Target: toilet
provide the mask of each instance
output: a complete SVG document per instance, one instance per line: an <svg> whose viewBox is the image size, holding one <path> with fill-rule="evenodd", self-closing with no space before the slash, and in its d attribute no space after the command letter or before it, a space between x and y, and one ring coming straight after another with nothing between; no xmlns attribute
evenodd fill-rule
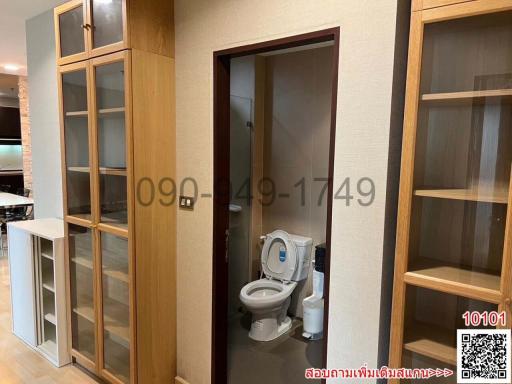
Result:
<svg viewBox="0 0 512 384"><path fill-rule="evenodd" d="M270 341L285 333L291 328L292 322L287 312L291 299L291 295L297 285L297 282L307 279L312 248L312 239L297 235L289 234L282 230L278 230L266 235L261 257L261 263L264 277L245 285L240 292L240 300L252 314L252 322L249 337L257 341Z"/></svg>

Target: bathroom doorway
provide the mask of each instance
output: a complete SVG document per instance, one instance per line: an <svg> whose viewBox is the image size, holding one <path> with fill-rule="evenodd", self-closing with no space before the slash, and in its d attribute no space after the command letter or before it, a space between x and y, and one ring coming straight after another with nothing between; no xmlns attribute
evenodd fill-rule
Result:
<svg viewBox="0 0 512 384"><path fill-rule="evenodd" d="M212 384L264 382L277 384L306 382L304 378L305 368L325 368L327 357L329 279L334 153L339 45L339 27L316 32L214 52L214 201L212 341ZM257 296L272 296L260 311L261 301ZM316 258L316 266L310 262ZM313 311L315 322L311 321Z"/></svg>

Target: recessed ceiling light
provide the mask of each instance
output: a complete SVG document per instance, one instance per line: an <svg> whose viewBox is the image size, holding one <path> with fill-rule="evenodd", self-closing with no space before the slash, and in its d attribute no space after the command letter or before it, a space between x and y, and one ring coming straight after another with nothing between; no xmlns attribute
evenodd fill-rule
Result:
<svg viewBox="0 0 512 384"><path fill-rule="evenodd" d="M5 64L4 66L3 64L4 69L8 71L18 71L20 68L21 67L15 64Z"/></svg>

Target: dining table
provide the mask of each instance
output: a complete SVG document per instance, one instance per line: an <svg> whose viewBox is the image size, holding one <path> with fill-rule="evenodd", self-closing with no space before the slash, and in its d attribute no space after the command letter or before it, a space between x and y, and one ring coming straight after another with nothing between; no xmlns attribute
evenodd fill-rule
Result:
<svg viewBox="0 0 512 384"><path fill-rule="evenodd" d="M4 192L0 192L0 208L14 208L19 207L30 206L34 204L34 200L32 198Z"/></svg>

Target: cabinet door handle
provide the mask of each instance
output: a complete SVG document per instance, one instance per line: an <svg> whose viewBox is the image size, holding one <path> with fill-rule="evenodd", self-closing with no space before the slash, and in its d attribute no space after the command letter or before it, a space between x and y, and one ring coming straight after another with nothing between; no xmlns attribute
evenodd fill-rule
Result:
<svg viewBox="0 0 512 384"><path fill-rule="evenodd" d="M82 28L89 30L91 27L91 25L87 23L88 24L82 24Z"/></svg>

